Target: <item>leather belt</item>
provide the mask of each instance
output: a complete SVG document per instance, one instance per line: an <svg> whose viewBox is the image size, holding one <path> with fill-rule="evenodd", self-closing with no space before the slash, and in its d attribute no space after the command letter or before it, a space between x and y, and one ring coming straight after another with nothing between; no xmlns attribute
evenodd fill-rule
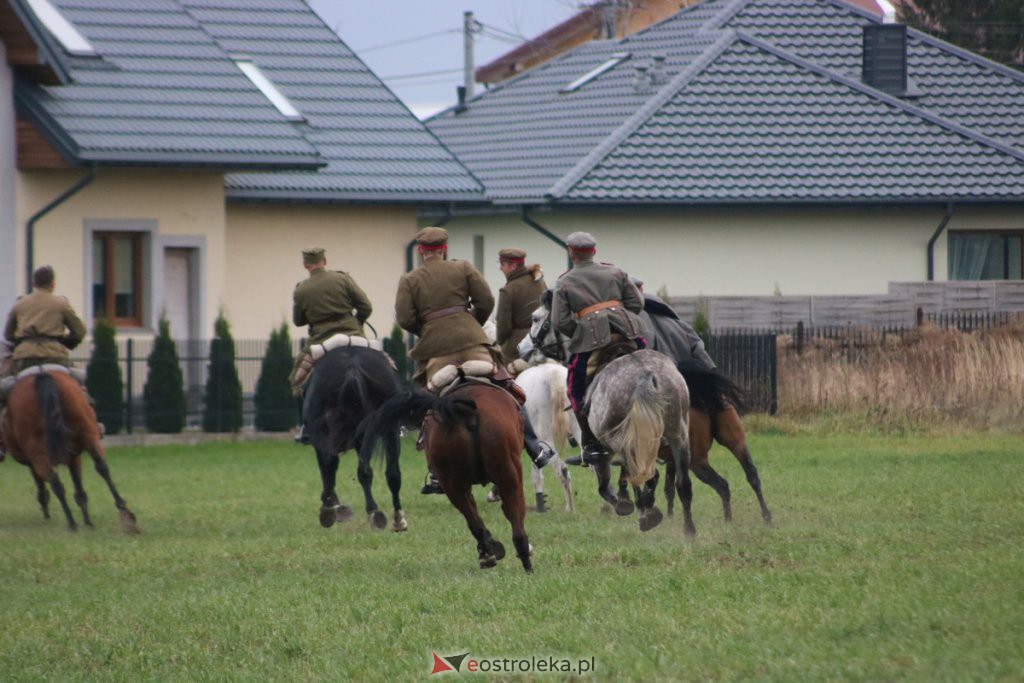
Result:
<svg viewBox="0 0 1024 683"><path fill-rule="evenodd" d="M621 307L623 302L616 300L610 300L588 306L576 313L577 319L581 319L594 312L608 308Z"/></svg>
<svg viewBox="0 0 1024 683"><path fill-rule="evenodd" d="M456 314L462 312L468 312L469 309L465 306L453 306L429 312L423 315L422 320L423 324L425 324L441 318Z"/></svg>

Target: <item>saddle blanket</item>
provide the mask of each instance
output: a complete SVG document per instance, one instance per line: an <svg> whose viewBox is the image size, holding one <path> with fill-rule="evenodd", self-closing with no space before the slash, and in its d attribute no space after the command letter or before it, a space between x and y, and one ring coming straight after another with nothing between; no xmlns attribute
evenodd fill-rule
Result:
<svg viewBox="0 0 1024 683"><path fill-rule="evenodd" d="M0 380L0 396L6 397L6 396L17 382L27 377L39 374L54 372L66 374L72 377L81 384L84 385L86 376L83 370L76 368L69 368L65 366L57 364L43 364L24 369L15 375L6 377Z"/></svg>

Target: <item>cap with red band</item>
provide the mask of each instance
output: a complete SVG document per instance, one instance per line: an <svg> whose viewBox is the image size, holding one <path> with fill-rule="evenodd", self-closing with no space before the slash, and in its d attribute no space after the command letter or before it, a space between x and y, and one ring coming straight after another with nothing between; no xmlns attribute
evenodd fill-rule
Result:
<svg viewBox="0 0 1024 683"><path fill-rule="evenodd" d="M433 251L442 250L447 247L448 233L444 228L438 227L427 227L419 231L415 236L415 240L419 245L420 250L427 251Z"/></svg>
<svg viewBox="0 0 1024 683"><path fill-rule="evenodd" d="M587 253L592 253L596 251L596 240L592 235L586 232L579 231L571 234L567 237L566 242L567 247L574 252Z"/></svg>

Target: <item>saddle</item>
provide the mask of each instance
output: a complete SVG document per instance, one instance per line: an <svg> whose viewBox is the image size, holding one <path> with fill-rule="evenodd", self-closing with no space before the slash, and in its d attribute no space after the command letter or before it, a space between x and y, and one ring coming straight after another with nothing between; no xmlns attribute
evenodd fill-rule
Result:
<svg viewBox="0 0 1024 683"><path fill-rule="evenodd" d="M332 349L349 346L354 347L367 348L384 353L382 340L370 340L362 337L340 333L332 336L321 343L311 345L306 349L306 353L291 379L293 390L298 391L305 384L312 372L316 362ZM385 353L392 367L397 369L394 361L391 356Z"/></svg>
<svg viewBox="0 0 1024 683"><path fill-rule="evenodd" d="M5 377L0 380L0 397L5 398L16 384L22 379L39 374L56 372L69 375L84 387L86 375L83 370L76 368L69 368L65 366L57 364L43 364L26 368L15 375Z"/></svg>
<svg viewBox="0 0 1024 683"><path fill-rule="evenodd" d="M428 390L436 393L440 396L444 396L464 384L473 383L493 386L503 390L510 394L520 407L525 404L526 398L524 391L515 382L506 369L491 361L472 360L462 363L446 365L435 373L427 385Z"/></svg>

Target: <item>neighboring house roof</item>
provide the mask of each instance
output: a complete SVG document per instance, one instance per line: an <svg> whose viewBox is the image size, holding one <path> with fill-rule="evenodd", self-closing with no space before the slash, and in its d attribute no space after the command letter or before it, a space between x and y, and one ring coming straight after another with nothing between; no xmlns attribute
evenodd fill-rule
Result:
<svg viewBox="0 0 1024 683"><path fill-rule="evenodd" d="M1024 75L908 28L908 73L918 97L895 99L861 83L862 29L879 18L836 0L707 0L624 40L592 42L469 100L466 111L447 110L427 122L484 184L488 198L497 203L619 203L773 201L983 201L1024 199ZM668 83L637 89L633 65L647 65L656 53L664 54ZM615 54L625 52L631 57L574 92L558 93L565 85Z"/></svg>
<svg viewBox="0 0 1024 683"><path fill-rule="evenodd" d="M71 163L82 164L210 167L230 171L279 171L228 174L226 192L228 199L307 201L424 202L482 199L481 184L349 49L302 0L50 0L96 49L99 57L60 56L70 75L69 84L50 86L19 77L15 92L18 108ZM237 66L237 59L251 60L304 116L304 121L289 120Z"/></svg>
<svg viewBox="0 0 1024 683"><path fill-rule="evenodd" d="M249 55L308 119L303 134L317 147L328 166L316 173L231 174L227 180L227 197L235 199L326 201L445 201L482 199L482 185L302 0L179 0L226 51Z"/></svg>
<svg viewBox="0 0 1024 683"><path fill-rule="evenodd" d="M92 58L65 56L72 83L48 87L19 78L15 91L19 112L29 118L71 163L162 165L227 168L315 168L321 165L317 151L293 124L283 117L194 18L176 0L50 0L94 46L100 56Z"/></svg>

